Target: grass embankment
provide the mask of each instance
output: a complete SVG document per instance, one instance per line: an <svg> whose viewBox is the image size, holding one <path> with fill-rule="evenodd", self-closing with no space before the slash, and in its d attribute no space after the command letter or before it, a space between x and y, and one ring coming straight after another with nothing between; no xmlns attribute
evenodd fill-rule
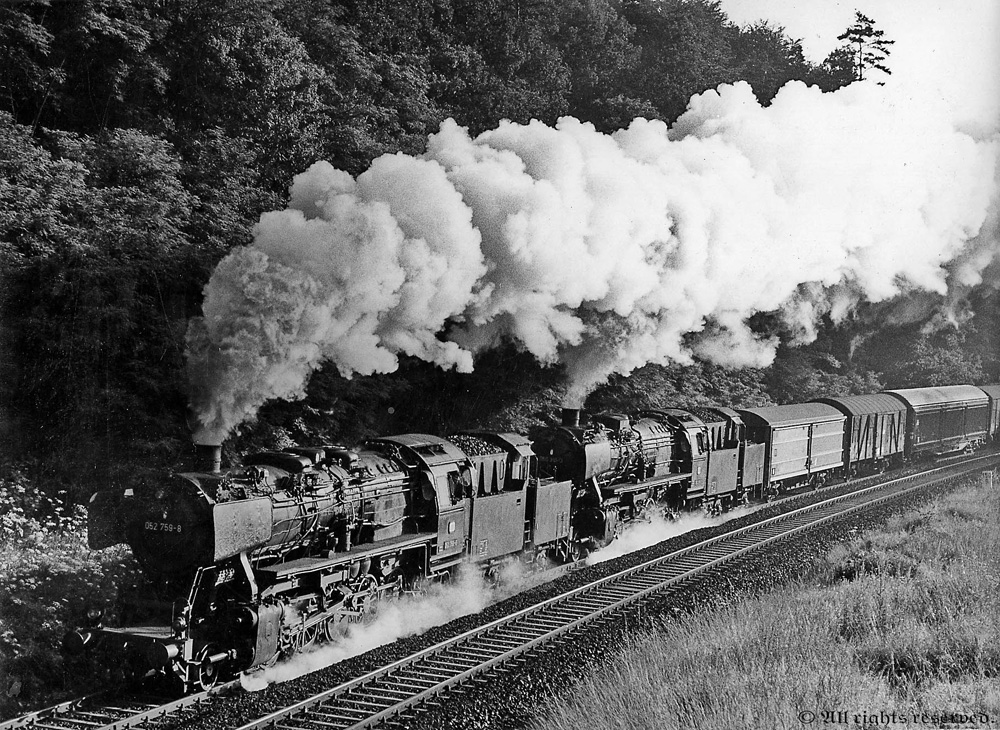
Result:
<svg viewBox="0 0 1000 730"><path fill-rule="evenodd" d="M880 727L907 726L940 728L949 720L942 713L970 714L980 728L985 715L994 725L1000 721L1000 491L969 484L916 511L892 518L884 527L833 549L811 579L760 597L733 600L710 611L691 615L630 641L602 670L580 682L566 696L552 701L534 727L547 730L594 728L725 730L729 728Z"/></svg>
<svg viewBox="0 0 1000 730"><path fill-rule="evenodd" d="M71 508L59 500L42 497L17 470L8 470L0 476L0 719L12 716L24 709L57 701L65 694L93 685L94 678L75 674L65 663L60 650L62 637L82 616L87 605L113 605L120 587L135 580L135 565L128 550L122 547L96 552L87 548L84 509L79 507Z"/></svg>

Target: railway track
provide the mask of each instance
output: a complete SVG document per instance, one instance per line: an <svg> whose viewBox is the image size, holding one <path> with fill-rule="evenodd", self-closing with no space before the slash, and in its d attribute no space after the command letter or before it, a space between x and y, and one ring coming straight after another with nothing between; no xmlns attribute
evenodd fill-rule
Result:
<svg viewBox="0 0 1000 730"><path fill-rule="evenodd" d="M140 727L153 728L168 721L172 724L205 710L221 695L239 686L239 681L233 681L207 691L164 702L162 698L136 694L125 695L101 692L71 700L0 723L0 730L123 730Z"/></svg>
<svg viewBox="0 0 1000 730"><path fill-rule="evenodd" d="M990 454L841 494L721 535L601 579L465 633L252 722L239 729L280 728L284 730L326 730L373 727L402 717L469 682L483 681L482 676L606 617L634 607L691 579L774 542L935 483L1000 464L1000 455ZM162 703L162 698L100 692L0 722L0 730L124 730L128 728L177 727L211 707L221 695L238 688L238 679L207 691Z"/></svg>
<svg viewBox="0 0 1000 730"><path fill-rule="evenodd" d="M958 476L1000 464L1000 456L990 455L896 479L809 505L702 542L601 579L465 633L242 726L239 730L335 730L375 727L404 719L423 705L432 705L464 684L482 680L482 676L527 655L556 640L567 638L583 627L648 600L698 576L780 540Z"/></svg>

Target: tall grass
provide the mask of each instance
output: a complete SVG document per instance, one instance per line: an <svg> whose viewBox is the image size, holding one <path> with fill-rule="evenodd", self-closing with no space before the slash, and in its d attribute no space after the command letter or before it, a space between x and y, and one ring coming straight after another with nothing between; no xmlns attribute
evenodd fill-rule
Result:
<svg viewBox="0 0 1000 730"><path fill-rule="evenodd" d="M938 500L934 505L891 519L884 528L834 549L812 580L661 626L628 642L604 667L575 686L566 696L552 701L534 727L555 730L586 728L677 728L711 730L758 728L804 728L800 713L816 712L815 724L822 725L823 711L845 711L853 727L865 727L865 713L986 713L1000 719L1000 498L977 487L967 487Z"/></svg>

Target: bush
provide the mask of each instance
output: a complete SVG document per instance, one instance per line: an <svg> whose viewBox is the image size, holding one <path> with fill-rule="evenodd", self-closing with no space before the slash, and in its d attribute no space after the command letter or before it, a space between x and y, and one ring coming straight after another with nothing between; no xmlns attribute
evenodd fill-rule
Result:
<svg viewBox="0 0 1000 730"><path fill-rule="evenodd" d="M86 540L86 510L79 506L72 506L59 497L47 497L34 488L21 467L7 467L0 474L0 575L5 576L0 586L0 718L12 715L28 707L51 703L68 693L78 693L87 689L88 677L67 674L61 652L61 640L65 632L74 627L88 602L113 603L120 588L136 582L137 567L128 550L122 546L99 552L89 550Z"/></svg>

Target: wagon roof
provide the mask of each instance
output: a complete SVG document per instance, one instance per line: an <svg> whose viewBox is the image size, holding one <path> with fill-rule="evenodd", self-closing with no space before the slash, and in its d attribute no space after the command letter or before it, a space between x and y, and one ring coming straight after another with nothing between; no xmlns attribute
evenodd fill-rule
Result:
<svg viewBox="0 0 1000 730"><path fill-rule="evenodd" d="M817 402L826 403L849 415L859 415L889 413L900 413L905 411L905 405L898 399L885 393L848 396L815 399Z"/></svg>
<svg viewBox="0 0 1000 730"><path fill-rule="evenodd" d="M737 410L740 414L746 416L749 422L755 423L763 422L771 427L790 426L829 421L843 421L847 418L838 410L830 405L819 403L806 403L789 405L744 409Z"/></svg>
<svg viewBox="0 0 1000 730"><path fill-rule="evenodd" d="M986 405L988 401L987 395L979 388L969 385L948 386L889 390L884 391L895 396L914 409L925 407L941 405L956 405L973 406Z"/></svg>
<svg viewBox="0 0 1000 730"><path fill-rule="evenodd" d="M977 386L982 390L991 398L995 400L1000 400L1000 384L993 385L989 385Z"/></svg>

